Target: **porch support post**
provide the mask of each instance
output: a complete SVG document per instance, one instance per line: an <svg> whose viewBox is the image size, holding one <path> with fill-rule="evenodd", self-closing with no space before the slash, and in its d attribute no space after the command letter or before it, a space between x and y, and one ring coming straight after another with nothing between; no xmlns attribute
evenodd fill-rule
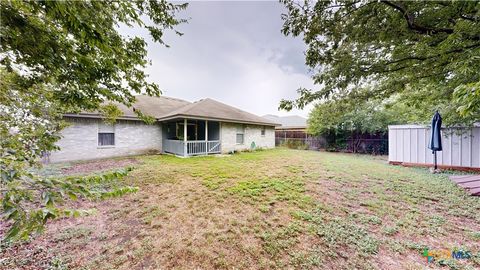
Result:
<svg viewBox="0 0 480 270"><path fill-rule="evenodd" d="M208 120L205 120L205 147L206 151L205 149L205 154L207 155L209 151L208 146Z"/></svg>
<svg viewBox="0 0 480 270"><path fill-rule="evenodd" d="M184 139L183 137L184 141L184 156L186 157L188 155L187 152L187 120L185 117L184 122Z"/></svg>

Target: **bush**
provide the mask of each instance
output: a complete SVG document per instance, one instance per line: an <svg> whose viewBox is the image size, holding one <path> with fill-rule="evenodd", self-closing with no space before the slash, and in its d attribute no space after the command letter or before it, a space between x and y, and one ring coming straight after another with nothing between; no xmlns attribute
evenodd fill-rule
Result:
<svg viewBox="0 0 480 270"><path fill-rule="evenodd" d="M337 141L331 142L327 142L327 145L325 150L331 152L347 152L348 150L348 145L346 142L339 140Z"/></svg>
<svg viewBox="0 0 480 270"><path fill-rule="evenodd" d="M292 149L307 150L309 149L309 145L304 142L300 140L290 140L288 139L282 144L288 148Z"/></svg>

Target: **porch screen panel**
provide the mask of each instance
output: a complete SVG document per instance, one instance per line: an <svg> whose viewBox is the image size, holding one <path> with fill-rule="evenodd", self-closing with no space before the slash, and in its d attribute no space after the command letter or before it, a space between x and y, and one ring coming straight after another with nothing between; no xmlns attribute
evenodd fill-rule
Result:
<svg viewBox="0 0 480 270"><path fill-rule="evenodd" d="M220 129L219 122L208 121L208 140L210 141L215 140L219 140Z"/></svg>

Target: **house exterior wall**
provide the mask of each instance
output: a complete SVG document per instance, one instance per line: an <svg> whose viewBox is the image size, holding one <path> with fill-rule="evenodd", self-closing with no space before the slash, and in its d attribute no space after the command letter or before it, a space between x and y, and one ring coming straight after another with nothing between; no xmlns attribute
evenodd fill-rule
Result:
<svg viewBox="0 0 480 270"><path fill-rule="evenodd" d="M221 132L220 136L221 144L221 149L222 153L227 153L233 151L238 151L250 149L252 142L255 142L256 147L267 148L275 148L275 130L273 126L265 126L265 135L261 135L261 131L263 126L257 125L245 125L244 138L244 144L237 144L236 141L237 127L243 124L221 122Z"/></svg>
<svg viewBox="0 0 480 270"><path fill-rule="evenodd" d="M431 166L433 164L434 156L428 147L431 132L429 127L417 125L394 125L389 127L388 141L389 147L389 162L394 164L417 165ZM437 164L449 168L467 168L480 169L480 127L476 126L469 128L458 128L442 129L442 151L437 152Z"/></svg>
<svg viewBox="0 0 480 270"><path fill-rule="evenodd" d="M60 162L80 160L84 160L122 156L142 154L153 151L161 151L162 143L161 124L148 125L141 121L134 121L118 120L114 127L115 133L115 146L98 146L98 129L104 122L100 119L78 118L71 118L67 120L71 125L65 128L61 133L62 138L57 143L61 150L52 152L46 159L50 162Z"/></svg>

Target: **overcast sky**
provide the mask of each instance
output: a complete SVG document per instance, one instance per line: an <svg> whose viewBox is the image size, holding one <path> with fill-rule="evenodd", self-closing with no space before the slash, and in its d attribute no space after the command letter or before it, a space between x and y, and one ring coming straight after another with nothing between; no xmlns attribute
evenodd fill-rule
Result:
<svg viewBox="0 0 480 270"><path fill-rule="evenodd" d="M172 47L168 48L149 41L148 54L153 63L147 70L151 80L159 84L164 95L194 101L208 97L259 115L267 114L308 116L309 108L302 111L295 110L291 112L277 111L279 101L283 98L291 99L297 96L296 89L300 87L312 87L312 82L304 60L305 45L300 38L286 37L281 32L282 23L281 15L285 8L276 1L273 2L191 2L187 9L179 14L179 17L190 19L188 23L176 28L185 34L180 37L168 32L163 40ZM137 29L121 29L123 33L148 36L147 32L141 32Z"/></svg>

